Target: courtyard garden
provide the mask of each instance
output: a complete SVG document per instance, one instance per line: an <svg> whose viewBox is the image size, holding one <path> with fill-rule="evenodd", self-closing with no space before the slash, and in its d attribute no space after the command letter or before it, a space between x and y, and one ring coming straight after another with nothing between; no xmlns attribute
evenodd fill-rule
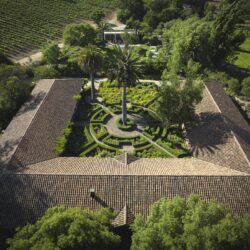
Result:
<svg viewBox="0 0 250 250"><path fill-rule="evenodd" d="M105 81L100 83L96 96L96 101L89 101L88 91L79 98L76 110L72 121L67 125L62 134L56 143L56 151L59 156L90 157L111 157L119 155L125 152L132 154L138 157L162 157L166 158L183 157L188 156L189 152L184 139L183 140L182 132L178 126L172 126L168 129L163 127L153 108L158 96L158 86L153 83L141 83L134 87L127 88L127 111L128 113L126 125L122 121L122 109L121 105L122 101L121 89L114 80L114 82Z"/></svg>

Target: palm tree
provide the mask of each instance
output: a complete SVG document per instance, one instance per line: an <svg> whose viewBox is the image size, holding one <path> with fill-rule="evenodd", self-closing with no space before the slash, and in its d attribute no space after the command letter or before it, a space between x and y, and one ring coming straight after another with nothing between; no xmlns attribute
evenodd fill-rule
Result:
<svg viewBox="0 0 250 250"><path fill-rule="evenodd" d="M107 30L111 29L112 25L108 23L104 22L100 22L98 26L98 28L100 31L102 35L101 34L102 38L102 42L106 41L105 40L104 34L105 30Z"/></svg>
<svg viewBox="0 0 250 250"><path fill-rule="evenodd" d="M102 50L95 45L89 45L84 48L81 51L78 58L78 64L82 67L85 72L90 74L91 88L91 100L94 100L95 96L95 87L94 85L95 75L102 67L103 58L103 54Z"/></svg>
<svg viewBox="0 0 250 250"><path fill-rule="evenodd" d="M141 65L139 57L130 49L128 48L123 50L118 46L117 45L113 51L113 56L112 56L108 71L108 77L110 81L116 80L121 87L122 84L122 121L125 126L127 119L126 90L127 86L135 86L139 81L139 79L141 75Z"/></svg>

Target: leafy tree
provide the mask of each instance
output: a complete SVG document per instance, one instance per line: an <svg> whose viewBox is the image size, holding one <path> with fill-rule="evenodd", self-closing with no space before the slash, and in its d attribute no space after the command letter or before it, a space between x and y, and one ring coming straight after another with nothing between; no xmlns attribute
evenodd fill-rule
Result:
<svg viewBox="0 0 250 250"><path fill-rule="evenodd" d="M58 45L54 42L50 42L52 43L48 43L42 50L43 56L43 61L49 64L57 64L59 62L60 54L60 49Z"/></svg>
<svg viewBox="0 0 250 250"><path fill-rule="evenodd" d="M130 18L135 19L133 20L138 20L142 21L143 17L145 13L144 4L144 0L136 0L138 1L130 0L120 0L121 4L121 9L118 15L119 16L121 21L125 22Z"/></svg>
<svg viewBox="0 0 250 250"><path fill-rule="evenodd" d="M241 93L248 98L250 98L250 77L245 78L242 82L242 88Z"/></svg>
<svg viewBox="0 0 250 250"><path fill-rule="evenodd" d="M60 73L56 70L54 66L50 65L41 65L43 66L39 66L34 69L34 78L38 80L39 79L51 79L56 78L59 74Z"/></svg>
<svg viewBox="0 0 250 250"><path fill-rule="evenodd" d="M127 120L127 103L126 90L127 86L133 86L137 84L141 75L141 65L139 57L130 49L128 48L123 50L118 46L117 45L113 51L113 55L111 59L110 58L110 63L108 71L108 76L111 81L112 81L116 80L120 86L121 84L122 86L122 120L124 125L126 124Z"/></svg>
<svg viewBox="0 0 250 250"><path fill-rule="evenodd" d="M74 46L79 46L83 47L89 44L91 44L95 43L96 38L97 34L96 30L91 26L88 24L71 24L65 27L63 35L64 43L65 45Z"/></svg>
<svg viewBox="0 0 250 250"><path fill-rule="evenodd" d="M187 64L190 59L200 64L202 68L214 68L223 63L229 58L244 39L244 35L240 29L236 27L242 8L241 1L235 1L231 4L223 5L221 10L219 10L215 20L207 20L206 18L200 19L197 17L193 17L186 20L178 20L170 22L165 26L162 38L164 55L167 60L167 69L163 77L168 78L169 71L173 74L181 73L185 74L187 68Z"/></svg>
<svg viewBox="0 0 250 250"><path fill-rule="evenodd" d="M95 45L89 45L82 49L82 50L79 55L78 60L79 65L82 67L85 72L90 74L91 86L91 99L93 100L95 97L95 85L94 87L95 73L96 73L101 69L103 60L103 54L102 50Z"/></svg>
<svg viewBox="0 0 250 250"><path fill-rule="evenodd" d="M111 231L111 222L113 218L113 215L111 211L107 209L103 209L96 212L91 212L87 210L79 208L66 208L61 206L48 209L44 216L39 219L35 224L25 226L22 228L18 228L14 238L6 240L10 250L27 250L31 249L62 250L84 249L88 250L103 249L110 249L119 243L119 236L114 235Z"/></svg>
<svg viewBox="0 0 250 250"><path fill-rule="evenodd" d="M194 118L195 114L195 107L202 99L202 88L200 84L190 80L185 81L177 81L172 84L168 83L163 83L160 89L159 93L159 97L157 105L157 112L162 122L165 127L169 127L172 125L180 125L183 123L191 122Z"/></svg>
<svg viewBox="0 0 250 250"><path fill-rule="evenodd" d="M32 86L30 82L26 73L26 69L24 67L15 65L0 65L0 130L5 129L12 118L20 107L28 97Z"/></svg>
<svg viewBox="0 0 250 250"><path fill-rule="evenodd" d="M197 250L202 249L206 250L217 249L229 249L234 250L245 249L249 249L250 245L250 241L249 237L250 231L250 216L245 216L242 218L235 217L222 205L214 201L206 202L202 200L196 195L190 195L187 199L176 197L172 199L162 199L151 206L146 223L141 216L137 217L132 227L133 234L132 237L132 250L160 249Z"/></svg>

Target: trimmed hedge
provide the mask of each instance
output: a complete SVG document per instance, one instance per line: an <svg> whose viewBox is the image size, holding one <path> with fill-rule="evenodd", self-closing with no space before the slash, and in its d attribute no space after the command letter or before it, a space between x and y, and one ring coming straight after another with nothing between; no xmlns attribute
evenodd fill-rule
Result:
<svg viewBox="0 0 250 250"><path fill-rule="evenodd" d="M133 121L129 119L127 119L127 121L126 125L124 125L121 118L120 118L116 120L116 125L120 130L127 131L131 131L135 129L135 125Z"/></svg>
<svg viewBox="0 0 250 250"><path fill-rule="evenodd" d="M101 139L100 140L108 135L108 133L105 127L100 124L98 124L90 123L90 127L89 127L91 131L97 139ZM100 133L98 133L99 131L97 133L96 128L96 127L100 127L99 130L100 128Z"/></svg>
<svg viewBox="0 0 250 250"><path fill-rule="evenodd" d="M94 113L94 116L93 114L90 121L93 123L104 123L111 115L101 108L100 111L98 108L98 111Z"/></svg>

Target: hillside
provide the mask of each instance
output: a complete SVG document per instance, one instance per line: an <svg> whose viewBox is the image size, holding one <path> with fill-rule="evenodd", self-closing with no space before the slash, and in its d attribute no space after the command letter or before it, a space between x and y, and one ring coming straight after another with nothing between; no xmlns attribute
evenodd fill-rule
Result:
<svg viewBox="0 0 250 250"><path fill-rule="evenodd" d="M84 19L90 18L92 12L99 9L103 10L107 13L117 6L117 0L52 0L31 0L33 1L25 0L14 1L6 0L0 0L0 31L1 29L0 38L0 49L12 58L27 56L30 52L39 48L48 40L55 40L61 38L63 27L67 24L74 22L78 22Z"/></svg>

